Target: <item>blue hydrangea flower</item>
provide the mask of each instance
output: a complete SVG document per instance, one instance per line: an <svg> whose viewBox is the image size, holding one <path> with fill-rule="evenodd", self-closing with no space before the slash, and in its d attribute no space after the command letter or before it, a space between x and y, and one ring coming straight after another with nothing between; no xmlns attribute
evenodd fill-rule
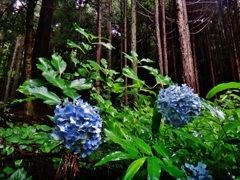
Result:
<svg viewBox="0 0 240 180"><path fill-rule="evenodd" d="M71 102L66 99L62 104L58 104L54 112L55 123L54 132L50 135L56 140L60 140L61 143L65 145L66 148L71 150L75 154L79 154L83 157L85 157L93 151L98 148L101 143L101 135L100 135L102 128L102 120L100 117L98 108L90 105L86 102L84 102L81 98L77 98Z"/></svg>
<svg viewBox="0 0 240 180"><path fill-rule="evenodd" d="M183 86L172 85L165 89L161 89L159 93L157 102L159 111L165 118L165 123L169 124L173 126L177 127L185 125L194 120L195 116L199 115L201 107L201 104L200 99L197 94L193 94L193 89L189 87L185 84L181 85Z"/></svg>
<svg viewBox="0 0 240 180"><path fill-rule="evenodd" d="M193 165L186 163L185 162L185 166L182 166L182 168L186 174L188 178L187 180L213 180L212 176L208 174L208 170L206 170L206 168L207 166L201 162L198 162L198 164L195 168Z"/></svg>

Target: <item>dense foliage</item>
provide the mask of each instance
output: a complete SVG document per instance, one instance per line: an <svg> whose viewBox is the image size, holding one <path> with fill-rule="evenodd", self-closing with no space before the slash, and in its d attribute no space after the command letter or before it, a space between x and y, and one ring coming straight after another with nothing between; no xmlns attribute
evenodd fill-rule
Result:
<svg viewBox="0 0 240 180"><path fill-rule="evenodd" d="M117 172L114 179L213 179L240 179L239 163L240 159L239 149L240 111L239 107L240 103L238 93L239 83L233 83L221 84L213 88L208 95L209 99L221 92L221 95L213 102L199 97L187 86L174 84L169 77L158 74L158 70L152 67L150 59L138 59L138 67L146 70L155 80L155 84L151 86L141 79L127 66L123 68L121 73L107 68L107 61L103 58L100 65L91 60L80 60L75 57L75 47L86 50L93 45L90 43L81 47L72 42L67 43L73 47L70 57L71 63L67 63L59 54L53 54L52 59L40 58L37 66L42 72L43 80L32 79L25 82L17 90L29 96L25 99L15 100L15 103L20 103L40 99L54 112L54 116L50 116L48 121L56 125L41 124L13 123L5 119L0 120L7 125L0 128L0 151L1 155L0 164L0 177L12 179L30 179L34 174L29 173L33 164L27 157L47 156L49 160L48 164L54 165L56 175L79 177L82 173L81 169L87 169L90 173L106 165ZM124 75L133 80L133 84L128 86L129 91L125 92ZM137 54L133 52L129 55L125 54L128 60L137 59ZM96 88L94 84L97 78L101 83L100 93ZM124 96L126 92L131 100L129 104L124 104ZM133 95L138 95L138 100L134 101ZM226 105L223 100L224 98L228 100ZM82 30L78 32L89 35ZM106 47L111 47L107 44L102 43ZM91 95L86 97L86 92ZM184 122L179 124L179 120ZM106 177L111 175L106 173Z"/></svg>

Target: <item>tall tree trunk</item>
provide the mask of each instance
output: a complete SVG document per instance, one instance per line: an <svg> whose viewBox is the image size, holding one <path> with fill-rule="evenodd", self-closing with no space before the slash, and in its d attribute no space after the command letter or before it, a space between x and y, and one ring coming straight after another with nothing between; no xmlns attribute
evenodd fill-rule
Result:
<svg viewBox="0 0 240 180"><path fill-rule="evenodd" d="M27 3L27 11L26 22L26 26L25 45L25 79L28 80L32 78L32 60L33 50L32 52L33 46L33 24L34 14L35 0L28 0ZM25 106L25 114L28 116L32 116L34 112L33 113L33 108L31 100L30 102L26 103Z"/></svg>
<svg viewBox="0 0 240 180"><path fill-rule="evenodd" d="M83 9L82 5L79 5L79 11L78 22L78 26L81 27L83 19L82 16L82 7ZM81 43L81 33L78 33L77 36L77 44L80 45ZM77 53L76 57L79 59L81 59L81 50L79 49L77 49Z"/></svg>
<svg viewBox="0 0 240 180"><path fill-rule="evenodd" d="M154 0L155 10L155 25L156 31L155 29L156 33L156 41L157 47L158 59L159 73L163 75L164 74L163 63L162 47L161 46L161 35L160 31L159 18L159 0Z"/></svg>
<svg viewBox="0 0 240 180"><path fill-rule="evenodd" d="M128 48L127 47L127 40L128 42L127 33L127 0L124 0L124 14L123 12L124 20L123 35L123 37L124 41L123 39L124 44L123 51L125 53L127 53ZM124 78L124 83L125 87L124 92L125 90L124 99L124 104L127 105L128 103L128 93L127 95L128 87L128 79L126 75ZM127 66L127 59L124 55L124 66Z"/></svg>
<svg viewBox="0 0 240 180"><path fill-rule="evenodd" d="M163 47L163 57L164 71L164 75L168 75L169 74L168 65L167 47L167 43L166 28L166 24L165 9L165 0L161 0L162 4L161 3L162 7L161 9L162 11L162 31Z"/></svg>
<svg viewBox="0 0 240 180"><path fill-rule="evenodd" d="M101 41L102 33L102 0L98 0L98 23L97 27L98 31L98 40L99 44L97 45L96 60L97 63L100 64L101 55L102 49L102 45L100 44L102 40ZM100 80L98 79L96 79L96 83L95 83L98 95L99 93L100 95ZM98 73L100 73L99 71Z"/></svg>
<svg viewBox="0 0 240 180"><path fill-rule="evenodd" d="M196 90L195 92L199 94L200 92L199 84L198 71L197 59L196 50L196 44L194 35L190 36L192 37L192 42L193 56L193 60L194 72L195 76L194 76L196 83Z"/></svg>
<svg viewBox="0 0 240 180"><path fill-rule="evenodd" d="M194 71L194 67L192 53L190 39L190 35L188 21L187 15L186 4L185 0L176 0L177 9L178 19L178 24L179 38L181 51L183 68L183 74L184 80L187 85L191 87L196 91L196 84Z"/></svg>
<svg viewBox="0 0 240 180"><path fill-rule="evenodd" d="M21 44L20 45L21 39L21 38L19 35L16 40L15 47L11 61L9 68L7 77L7 81L5 91L4 100L5 102L9 100L10 96L9 98L10 89L12 82L12 78L13 74L12 73L14 69L14 65L16 61L17 57L18 50Z"/></svg>
<svg viewBox="0 0 240 180"><path fill-rule="evenodd" d="M212 50L209 38L209 31L207 30L203 31L205 32L204 35L205 33L206 43L207 48L209 63L210 61L210 66L211 78L213 88L215 85L216 87L216 82L215 71L214 58L213 60Z"/></svg>
<svg viewBox="0 0 240 180"><path fill-rule="evenodd" d="M36 35L35 40L33 52L33 61L32 66L33 72L32 76L37 78L41 78L41 71L36 67L37 59L37 58L42 57L50 58L49 49L49 44L50 40L51 28L53 12L53 6L54 0L42 0L42 2L39 20L38 22L38 26Z"/></svg>
<svg viewBox="0 0 240 180"><path fill-rule="evenodd" d="M131 50L137 53L137 38L136 33L137 27L136 10L136 0L131 0ZM132 68L136 75L138 75L137 63L137 59L135 59L135 56L132 63ZM137 102L138 98L137 94L135 94L134 97L134 101Z"/></svg>
<svg viewBox="0 0 240 180"><path fill-rule="evenodd" d="M107 24L108 26L108 39L110 44L112 44L112 0L109 0L108 5L108 14L109 16ZM111 69L112 65L112 50L110 49L109 48L107 54L108 68Z"/></svg>
<svg viewBox="0 0 240 180"><path fill-rule="evenodd" d="M19 44L19 46L16 58L15 68L15 72L12 86L11 95L11 100L14 100L16 97L16 92L18 91L16 91L19 85L20 75L21 64L22 62L24 47L24 38L22 37L20 37Z"/></svg>

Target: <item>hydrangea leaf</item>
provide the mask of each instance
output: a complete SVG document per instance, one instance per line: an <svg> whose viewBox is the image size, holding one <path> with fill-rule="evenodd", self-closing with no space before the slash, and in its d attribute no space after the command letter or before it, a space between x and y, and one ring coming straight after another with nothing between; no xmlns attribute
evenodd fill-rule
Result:
<svg viewBox="0 0 240 180"><path fill-rule="evenodd" d="M53 65L60 75L60 77L62 73L66 70L67 64L62 58L61 56L55 53L55 54L52 55L52 62L51 60L52 65Z"/></svg>
<svg viewBox="0 0 240 180"><path fill-rule="evenodd" d="M55 105L59 103L61 101L59 97L54 93L49 91L48 90L46 87L36 87L34 88L28 88L28 90L30 94L35 96L37 98L44 100L44 103L51 105Z"/></svg>

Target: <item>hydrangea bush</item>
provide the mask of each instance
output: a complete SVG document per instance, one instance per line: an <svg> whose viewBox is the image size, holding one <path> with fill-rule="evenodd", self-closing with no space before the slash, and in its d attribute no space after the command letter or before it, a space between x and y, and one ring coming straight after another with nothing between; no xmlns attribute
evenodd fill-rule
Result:
<svg viewBox="0 0 240 180"><path fill-rule="evenodd" d="M193 89L189 87L185 84L181 85L183 86L172 85L165 89L161 89L159 93L157 102L159 111L165 118L165 123L170 125L176 127L182 126L187 124L190 122L192 122L195 117L195 116L199 115L201 107L201 104L200 99L197 94L193 94Z"/></svg>
<svg viewBox="0 0 240 180"><path fill-rule="evenodd" d="M90 105L82 100L82 99L78 97L72 102L65 100L62 104L58 104L55 109L54 114L55 122L54 133L52 133L52 137L57 140L60 140L61 143L65 145L66 148L71 150L75 154L79 154L83 157L85 157L95 150L101 143L101 135L100 135L102 127L102 120L100 117L98 108Z"/></svg>

